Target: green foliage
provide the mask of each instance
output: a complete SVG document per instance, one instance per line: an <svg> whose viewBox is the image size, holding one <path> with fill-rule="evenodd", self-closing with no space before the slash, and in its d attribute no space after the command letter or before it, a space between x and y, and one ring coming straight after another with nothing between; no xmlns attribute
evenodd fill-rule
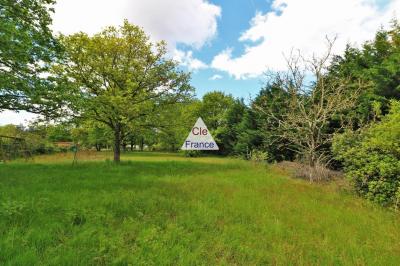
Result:
<svg viewBox="0 0 400 266"><path fill-rule="evenodd" d="M295 153L293 152L294 148L286 139L282 138L281 129L279 126L278 120L282 119L285 113L288 112L288 104L289 94L281 87L275 83L269 83L259 93L252 103L252 111L247 119L249 120L247 128L243 124L244 132L248 131L248 137L244 139L244 144L249 137L252 140L247 143L253 143L259 148L267 151L271 160L275 160L279 161L286 160L290 160L294 158ZM275 117L259 111L260 108L266 110Z"/></svg>
<svg viewBox="0 0 400 266"><path fill-rule="evenodd" d="M269 156L268 152L255 149L250 152L249 157L250 160L256 162L267 162L269 160Z"/></svg>
<svg viewBox="0 0 400 266"><path fill-rule="evenodd" d="M201 105L197 111L197 115L203 118L204 121L208 128L211 132L216 131L218 127L222 125L225 114L226 111L232 106L234 102L234 98L230 95L217 91L213 91L215 92L210 92L205 94L202 99Z"/></svg>
<svg viewBox="0 0 400 266"><path fill-rule="evenodd" d="M22 127L10 124L8 125L0 126L0 135L12 137L22 137L23 132L22 134L23 129Z"/></svg>
<svg viewBox="0 0 400 266"><path fill-rule="evenodd" d="M101 149L112 145L112 140L113 138L111 130L105 125L101 123L94 121L87 120L73 128L69 130L70 137L74 142L79 144L80 146L85 148L90 149L94 147L98 151L102 150Z"/></svg>
<svg viewBox="0 0 400 266"><path fill-rule="evenodd" d="M236 154L243 155L246 159L250 150L254 149L256 147L262 147L262 135L260 131L259 124L257 120L258 114L251 109L252 108L247 108L243 115L242 119L236 127L237 135L237 140L234 146L234 153Z"/></svg>
<svg viewBox="0 0 400 266"><path fill-rule="evenodd" d="M231 154L235 153L234 148L238 140L240 132L240 123L242 122L244 114L247 112L248 108L244 103L242 99L235 99L222 114L220 125L214 132L214 138L221 150L220 153L225 154Z"/></svg>
<svg viewBox="0 0 400 266"><path fill-rule="evenodd" d="M391 101L389 114L382 118L382 121L378 122L356 132L348 132L344 134L336 136L333 148L338 160L343 162L347 176L353 181L356 191L367 198L380 204L385 205L393 205L399 208L400 172L400 101Z"/></svg>
<svg viewBox="0 0 400 266"><path fill-rule="evenodd" d="M191 100L187 102L175 105L167 106L165 107L157 118L157 132L155 132L156 138L155 142L156 142L155 148L159 150L177 151L182 145L197 118L198 113L201 103L199 100Z"/></svg>
<svg viewBox="0 0 400 266"><path fill-rule="evenodd" d="M40 77L47 72L50 64L60 55L61 49L52 35L52 31L50 30L52 7L55 1L51 0L22 0L18 1L10 0L0 0L0 70L0 111L5 109L16 110L27 110L31 112L40 113L53 116L58 113L57 109L63 104L62 90L54 85L50 79Z"/></svg>
<svg viewBox="0 0 400 266"><path fill-rule="evenodd" d="M232 149L228 134L228 127L234 125L229 125L227 120L229 115L228 112L232 112L231 108L233 108L235 100L232 96L218 91L214 91L205 94L202 99L199 103L194 111L193 118L191 119L193 122L192 126L198 117L202 117L202 118L210 132L214 138L220 149L218 153L227 154L232 153Z"/></svg>
<svg viewBox="0 0 400 266"><path fill-rule="evenodd" d="M31 128L25 128L21 126L9 125L0 126L0 136L6 136L21 139L16 141L15 139L2 138L0 142L0 160L4 156L9 159L15 159L19 157L25 157L36 154L40 154L51 153L57 150L49 139L48 139L46 134L42 134L38 133L35 129Z"/></svg>
<svg viewBox="0 0 400 266"><path fill-rule="evenodd" d="M187 157L199 157L201 155L201 151L195 150L185 150L184 152L184 156Z"/></svg>
<svg viewBox="0 0 400 266"><path fill-rule="evenodd" d="M343 56L336 56L330 67L330 74L333 76L342 77L350 75L353 78L355 86L359 79L369 83L369 87L364 89L358 100L357 107L350 112L346 113L346 116L351 117L354 122L354 127L358 128L373 120L376 112L376 102L381 103L380 112L387 113L390 99L400 99L400 26L397 20L393 20L391 28L387 30L381 29L376 34L374 40L365 43L361 49L348 46ZM349 85L349 90L355 88Z"/></svg>
<svg viewBox="0 0 400 266"><path fill-rule="evenodd" d="M72 141L71 130L71 126L60 124L56 125L50 125L46 126L46 135L48 140L52 142L67 142Z"/></svg>
<svg viewBox="0 0 400 266"><path fill-rule="evenodd" d="M157 120L157 115L165 106L184 101L191 96L192 89L189 83L190 75L179 70L176 62L165 58L166 50L166 44L162 42L153 44L145 33L140 27L132 25L125 21L123 25L118 28L110 27L91 37L84 33L79 33L69 36L60 36L61 43L65 46L67 61L55 66L53 72L74 87L75 97L71 102L71 106L86 119L103 123L113 132L114 140L115 161L119 161L120 153L120 146L129 134L136 129L148 126L153 127L152 122Z"/></svg>

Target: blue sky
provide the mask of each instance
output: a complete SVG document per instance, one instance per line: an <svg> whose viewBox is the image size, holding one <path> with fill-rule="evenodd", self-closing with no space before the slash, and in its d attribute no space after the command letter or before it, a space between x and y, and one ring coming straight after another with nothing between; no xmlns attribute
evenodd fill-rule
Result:
<svg viewBox="0 0 400 266"><path fill-rule="evenodd" d="M256 45L258 42L244 41L239 41L240 36L252 27L252 19L258 14L263 14L272 13L281 14L281 11L276 12L272 6L274 1L258 0L238 0L234 1L220 0L215 0L210 2L221 7L222 12L218 20L217 34L210 42L200 49L191 49L191 47L186 45L177 45L178 49L187 50L191 50L194 58L197 58L209 65L217 54L228 48L232 49L231 57L240 57L244 52L246 46ZM240 78L235 78L227 72L214 68L206 68L192 72L192 83L196 88L197 94L200 98L204 93L214 90L221 90L237 97L242 97L247 99L251 96L255 96L263 85L265 79L262 74L258 74L254 77ZM370 29L374 29L381 25L386 25L391 12L395 10L393 1L387 0L375 0L368 3L376 9L372 12L365 11L364 17L360 17L359 21L354 23L358 26L362 26L360 22L363 19L371 20L372 25L368 25L368 32L373 33ZM368 39L372 38L373 34L367 34L363 33L353 39L348 39L341 43L342 47L346 41L357 45ZM338 9L343 8L347 8L338 1L337 5ZM320 33L321 43L325 36L323 32ZM348 17L338 17L338 23L342 19L346 20ZM214 80L209 79L216 75L218 78ZM363 10L359 7L356 7L355 10ZM342 34L339 30L336 34ZM340 49L338 49L336 53L340 53ZM266 65L265 70L270 69ZM286 51L275 51L277 53ZM268 57L264 59L268 62ZM315 11L320 13L320 10ZM304 28L305 32L308 29ZM258 40L259 44L262 41Z"/></svg>
<svg viewBox="0 0 400 266"><path fill-rule="evenodd" d="M258 93L264 80L263 73L268 70L277 71L285 70L284 56L294 49L298 49L306 56L322 54L326 48L325 37L338 37L333 51L340 55L347 43L357 46L373 37L375 32L382 26L387 26L390 20L399 15L400 9L400 0L145 0L57 0L52 28L55 33L69 34L80 31L93 34L110 25L120 26L124 19L142 27L153 41L166 40L168 44L168 55L178 61L183 69L192 72L192 84L196 89L197 96L201 97L209 91L219 90L247 100ZM15 124L24 123L35 116L24 112L16 113L6 111L0 114L0 124L14 123Z"/></svg>
<svg viewBox="0 0 400 266"><path fill-rule="evenodd" d="M267 1L259 0L236 0L232 1L226 0L210 1L222 8L221 16L218 20L218 31L216 36L207 44L201 49L193 51L193 56L209 64L212 62L214 56L228 47L233 48L233 54L238 56L244 51L244 45L238 41L240 34L249 28L251 19L255 16L256 11L268 11L270 6ZM206 93L213 90L221 90L237 97L241 97L248 99L250 95L256 95L262 86L263 78L261 77L250 78L245 80L237 80L233 78L227 73L214 69L211 68L192 72L192 83L196 90L196 94L200 97ZM209 79L215 75L222 76L215 80ZM191 49L183 44L181 49Z"/></svg>

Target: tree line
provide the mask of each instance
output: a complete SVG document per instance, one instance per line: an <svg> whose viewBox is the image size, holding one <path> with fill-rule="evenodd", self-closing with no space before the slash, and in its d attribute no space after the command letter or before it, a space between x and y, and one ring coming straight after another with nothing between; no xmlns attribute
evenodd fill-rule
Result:
<svg viewBox="0 0 400 266"><path fill-rule="evenodd" d="M190 73L181 70L178 63L168 58L165 41L153 43L142 29L125 21L118 27L111 26L92 36L82 32L66 36L62 35L54 36L49 28L51 24L52 0L18 1L1 0L0 11L0 110L25 110L43 115L50 123L35 123L25 128L8 126L0 129L13 134L42 136L36 142L44 141L37 147L49 146L56 141L74 141L84 147L99 150L112 147L115 162L119 162L121 150L141 149L178 151L197 117L202 117L219 146L221 155L232 155L263 161L298 161L308 166L307 177L311 182L320 179L322 174L317 169L331 168L343 170L352 182L357 193L383 205L400 207L400 102L400 26L395 18L388 29L381 28L372 40L366 42L359 48L348 45L342 55L331 54L335 39L327 39L326 54L307 58L295 50L286 58L287 70L266 73L263 86L253 99L246 101L218 91L207 93L201 99L195 98L195 89L190 84Z"/></svg>

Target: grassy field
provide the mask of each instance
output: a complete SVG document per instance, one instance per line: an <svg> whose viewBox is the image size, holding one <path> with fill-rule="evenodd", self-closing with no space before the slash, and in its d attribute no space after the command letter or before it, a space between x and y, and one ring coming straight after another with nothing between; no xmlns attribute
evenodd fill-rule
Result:
<svg viewBox="0 0 400 266"><path fill-rule="evenodd" d="M375 206L345 191L337 184L310 184L306 181L293 179L278 169L239 160L209 157L188 159L176 154L148 153L133 153L124 155L121 165L114 165L107 159L112 157L107 153L92 153L79 156L78 165L71 166L71 154L36 157L33 162L19 162L0 164L0 265L219 265L395 265L400 265L400 215Z"/></svg>

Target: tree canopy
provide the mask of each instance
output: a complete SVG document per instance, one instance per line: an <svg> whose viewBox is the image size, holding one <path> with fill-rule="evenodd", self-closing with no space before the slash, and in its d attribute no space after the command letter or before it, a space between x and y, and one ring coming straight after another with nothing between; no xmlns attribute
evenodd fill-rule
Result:
<svg viewBox="0 0 400 266"><path fill-rule="evenodd" d="M81 117L101 122L111 128L114 133L114 139L115 161L119 161L120 145L124 138L130 133L130 129L136 124L142 126L150 126L157 112L161 112L164 106L174 104L191 97L192 88L189 84L190 75L179 70L176 62L165 58L166 51L165 42L153 44L142 29L125 21L121 27L108 27L103 31L91 37L84 33L79 33L68 36L62 36L60 40L65 48L67 57L63 63L55 67L55 71L61 76L66 75L65 80L73 84L72 90L76 96L73 103L75 110Z"/></svg>
<svg viewBox="0 0 400 266"><path fill-rule="evenodd" d="M0 0L0 108L0 112L5 109L12 110L26 110L35 113L39 113L47 115L54 115L62 104L59 88L55 87L52 81L46 78L49 66L61 52L61 49L53 35L49 27L52 21L50 14L54 11L51 7L55 0L21 0L17 1L7 0Z"/></svg>

